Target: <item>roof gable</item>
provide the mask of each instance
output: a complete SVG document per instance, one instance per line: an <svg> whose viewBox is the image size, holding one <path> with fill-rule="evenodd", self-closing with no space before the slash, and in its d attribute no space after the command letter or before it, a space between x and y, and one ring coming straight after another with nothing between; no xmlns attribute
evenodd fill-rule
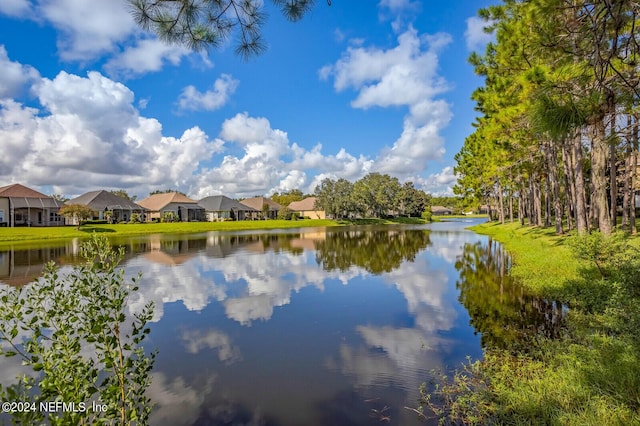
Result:
<svg viewBox="0 0 640 426"><path fill-rule="evenodd" d="M0 187L0 197L11 197L34 198L52 198L48 196L25 186L17 183L9 185Z"/></svg>
<svg viewBox="0 0 640 426"><path fill-rule="evenodd" d="M239 202L258 211L262 211L263 205L268 203L269 207L269 210L280 210L282 206L275 202L265 197L255 197L251 198L245 199Z"/></svg>
<svg viewBox="0 0 640 426"><path fill-rule="evenodd" d="M143 210L143 207L125 198L112 193L112 192L104 190L94 191L88 192L67 202L66 204L80 204L85 205L95 210L115 209L136 210Z"/></svg>
<svg viewBox="0 0 640 426"><path fill-rule="evenodd" d="M168 193L154 194L144 199L137 202L137 204L148 209L152 211L158 211L165 207L170 203L197 204L198 202L187 197L181 194L174 192Z"/></svg>
<svg viewBox="0 0 640 426"><path fill-rule="evenodd" d="M215 196L210 196L202 199L197 203L201 206L207 211L229 211L233 210L244 211L255 211L255 209L241 203L226 196L222 195Z"/></svg>
<svg viewBox="0 0 640 426"><path fill-rule="evenodd" d="M315 208L316 197L308 197L302 200L291 202L288 207L290 210L297 211L307 211L320 210Z"/></svg>

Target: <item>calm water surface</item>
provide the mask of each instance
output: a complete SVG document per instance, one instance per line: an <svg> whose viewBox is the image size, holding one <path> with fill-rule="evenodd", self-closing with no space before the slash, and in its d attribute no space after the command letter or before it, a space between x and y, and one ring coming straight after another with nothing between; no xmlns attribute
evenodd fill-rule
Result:
<svg viewBox="0 0 640 426"><path fill-rule="evenodd" d="M149 393L157 405L152 414L152 425L316 425L419 424L415 414L403 407L417 407L418 386L428 378L429 369L457 367L469 356L476 359L482 356L482 343L501 344L523 330L534 329L553 335L558 313L553 304L533 300L507 279L508 260L488 238L463 229L475 223L467 220L419 226L362 227L180 235L160 235L113 240L127 249L124 265L129 275L144 274L139 292L132 296L128 309L135 313L151 300L156 304L151 334L144 347L159 350ZM22 286L38 277L48 259L66 266L78 262L78 241L55 247L0 252L0 282ZM19 361L0 358L0 380L8 382L20 372Z"/></svg>

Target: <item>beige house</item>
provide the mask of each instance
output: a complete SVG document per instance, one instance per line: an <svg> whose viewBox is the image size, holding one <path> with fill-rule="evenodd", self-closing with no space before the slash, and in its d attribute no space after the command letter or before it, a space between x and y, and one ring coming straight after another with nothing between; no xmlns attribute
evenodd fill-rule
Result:
<svg viewBox="0 0 640 426"><path fill-rule="evenodd" d="M271 219L276 219L279 211L282 207L277 203L265 197L252 197L239 202L257 211L255 214L261 213L265 204L269 206L267 217Z"/></svg>
<svg viewBox="0 0 640 426"><path fill-rule="evenodd" d="M0 226L6 226L10 227L19 226L59 226L64 225L64 220L58 213L63 203L39 192L19 184L13 184L6 186L0 187Z"/></svg>
<svg viewBox="0 0 640 426"><path fill-rule="evenodd" d="M187 197L179 193L173 192L167 193L155 194L137 202L138 205L148 210L147 219L149 221L155 219L160 220L165 213L173 213L178 220L183 222L204 221L204 208L198 205L198 202Z"/></svg>
<svg viewBox="0 0 640 426"><path fill-rule="evenodd" d="M292 202L287 207L292 211L299 214L302 217L308 217L312 219L325 219L326 217L325 211L315 208L316 197L308 197L303 200Z"/></svg>

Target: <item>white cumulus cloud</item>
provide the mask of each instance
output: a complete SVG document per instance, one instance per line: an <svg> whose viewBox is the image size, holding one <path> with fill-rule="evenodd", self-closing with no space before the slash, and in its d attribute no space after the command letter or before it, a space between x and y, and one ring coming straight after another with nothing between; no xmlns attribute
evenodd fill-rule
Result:
<svg viewBox="0 0 640 426"><path fill-rule="evenodd" d="M200 92L192 85L185 87L180 96L178 102L179 108L183 110L199 110L212 111L220 108L226 104L238 86L239 81L235 79L229 74L223 74L214 82L212 90L208 90L204 92Z"/></svg>
<svg viewBox="0 0 640 426"><path fill-rule="evenodd" d="M382 172L404 177L424 171L429 160L440 159L444 151L444 141L439 133L449 123L451 116L449 105L437 96L449 90L449 84L438 73L438 51L451 42L451 37L447 34L439 34L428 36L420 36L415 29L410 28L398 36L398 45L386 50L374 47L349 47L338 61L334 64L323 67L319 72L321 78L333 77L334 89L339 92L348 89L357 90L357 97L350 103L354 108L389 107L405 106L409 108L409 113L405 116L402 134L391 147L383 151L376 160L373 169Z"/></svg>
<svg viewBox="0 0 640 426"><path fill-rule="evenodd" d="M178 65L184 56L198 57L187 48L161 42L152 35L141 30L131 17L128 0L0 0L0 14L33 20L39 24L49 24L57 30L56 41L59 57L65 61L75 61L84 63L105 57L107 60L103 69L111 75L122 75L126 77L132 77L149 72L158 71L167 64ZM206 55L200 55L201 59L199 64L207 68L213 66Z"/></svg>
<svg viewBox="0 0 640 426"><path fill-rule="evenodd" d="M376 159L350 153L343 147L332 153L323 152L321 143L306 148L290 140L286 131L274 128L266 117L254 117L245 111L221 122L219 137L211 138L197 126L186 129L178 136L164 135L162 124L155 118L142 116L140 110L147 100L137 100L132 90L96 71L81 76L62 71L52 79L40 77L36 70L16 62L11 62L0 50L0 62L6 63L7 72L3 79L6 95L29 88L40 105L28 106L10 98L0 98L0 135L4 152L0 159L0 182L19 182L37 189L73 196L92 190L124 188L141 197L155 189L176 188L195 198L219 194L235 197L253 196L298 188L310 193L323 178L355 180L374 170L406 175L417 168L416 162L437 156L442 146L437 131L448 122L449 111L445 101L433 99L410 103L404 131L394 146L381 152ZM214 86L214 100L200 99L201 104L213 105L236 84L231 76L222 76ZM222 159L215 154L227 153Z"/></svg>
<svg viewBox="0 0 640 426"><path fill-rule="evenodd" d="M117 54L106 63L105 68L109 73L114 75L123 74L126 76L134 76L149 72L160 71L167 62L173 65L179 65L183 57L187 56L191 53L187 48L177 45L171 45L156 39L142 39L137 41L134 45L125 48L123 52Z"/></svg>
<svg viewBox="0 0 640 426"><path fill-rule="evenodd" d="M312 192L321 177L342 177L353 180L363 176L370 168L372 161L363 156L356 157L342 149L335 155L322 153L320 144L308 151L295 143L291 143L286 132L279 129L273 129L268 119L264 117L251 117L246 111L224 121L220 135L225 144L236 144L242 148L243 156L226 155L218 166L202 169L197 187L199 196L218 194L234 194L240 196L248 196L271 193L275 191L297 188ZM318 174L309 181L307 170L315 170Z"/></svg>
<svg viewBox="0 0 640 426"><path fill-rule="evenodd" d="M20 17L26 16L28 11L30 10L31 6L28 0L2 0L0 3L0 13L5 14L9 16Z"/></svg>
<svg viewBox="0 0 640 426"><path fill-rule="evenodd" d="M415 17L421 9L421 2L412 0L380 0L378 6L380 10L379 19L383 21L392 19L392 27L395 32L399 32L404 28L406 28L408 23L413 21Z"/></svg>
<svg viewBox="0 0 640 426"><path fill-rule="evenodd" d="M113 81L97 72L89 72L86 77L60 72L53 80L42 78L32 88L42 107L28 108L13 100L0 101L0 135L3 141L3 155L0 159L0 179L9 183L17 181L32 186L51 185L67 195L75 195L97 188L129 188L133 193L146 194L150 189L170 186L189 191L193 184L199 163L207 160L222 148L222 140L212 140L198 127L187 129L179 138L162 135L162 125L155 119L142 117L133 105L135 98L133 92L124 85Z"/></svg>
<svg viewBox="0 0 640 426"><path fill-rule="evenodd" d="M0 44L0 68L2 71L0 74L0 98L8 98L16 96L24 89L26 85L38 79L40 74L32 67L11 61L4 46Z"/></svg>
<svg viewBox="0 0 640 426"><path fill-rule="evenodd" d="M127 4L124 0L41 0L38 5L38 14L51 23L61 32L57 42L61 57L66 60L83 60L92 59L101 54L112 52L116 43L121 42L131 35L137 28L129 12Z"/></svg>
<svg viewBox="0 0 640 426"><path fill-rule="evenodd" d="M488 22L481 18L475 16L467 19L466 22L467 27L464 34L467 47L469 51L476 51L481 49L494 38L493 34L485 32L485 27L490 26L493 22Z"/></svg>
<svg viewBox="0 0 640 426"><path fill-rule="evenodd" d="M416 182L432 195L439 196L453 196L453 187L457 181L457 177L454 172L454 168L451 166L445 166L440 172L431 174L425 178L417 178Z"/></svg>

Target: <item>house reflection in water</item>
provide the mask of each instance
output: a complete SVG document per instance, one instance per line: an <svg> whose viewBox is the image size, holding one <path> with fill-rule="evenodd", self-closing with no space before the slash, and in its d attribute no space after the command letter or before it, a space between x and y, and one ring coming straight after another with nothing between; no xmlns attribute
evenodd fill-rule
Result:
<svg viewBox="0 0 640 426"><path fill-rule="evenodd" d="M11 286L20 287L24 285L37 280L44 274L45 268L47 263L53 261L59 266L78 263L79 241L75 239L53 247L43 247L28 249L16 249L12 248L0 251L0 282Z"/></svg>
<svg viewBox="0 0 640 426"><path fill-rule="evenodd" d="M183 264L199 253L211 258L224 258L242 252L249 254L257 254L272 251L299 253L305 250L315 250L318 242L326 240L326 230L311 232L247 234L225 234L215 233L195 235L154 235L115 240L111 243L116 247L123 247L125 251L124 261L140 256L154 263L175 266ZM43 275L48 262L53 261L59 266L76 264L81 261L79 251L81 240L75 239L53 246L46 246L30 249L14 249L0 250L0 282L14 286L21 286L37 280Z"/></svg>
<svg viewBox="0 0 640 426"><path fill-rule="evenodd" d="M211 258L224 258L241 252L257 254L273 251L300 252L304 250L315 250L316 242L326 239L326 230L312 232L296 233L230 234L212 233L204 236L193 236L185 235L180 239L159 235L150 236L143 244L135 247L131 244L127 244L127 251L142 253L144 258L153 262L168 265L181 265L199 253Z"/></svg>

